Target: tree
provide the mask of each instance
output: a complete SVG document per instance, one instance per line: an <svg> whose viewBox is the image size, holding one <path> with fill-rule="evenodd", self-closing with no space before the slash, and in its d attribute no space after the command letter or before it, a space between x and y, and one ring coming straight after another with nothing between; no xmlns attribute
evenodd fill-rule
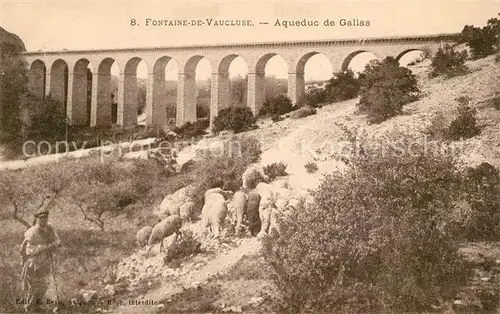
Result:
<svg viewBox="0 0 500 314"><path fill-rule="evenodd" d="M24 137L29 140L38 141L47 141L51 143L65 139L66 115L63 104L53 99L49 96L43 100L28 94L27 96L23 98L23 108L27 113L27 121L25 121L23 126L25 130Z"/></svg>
<svg viewBox="0 0 500 314"><path fill-rule="evenodd" d="M330 79L325 88L325 94L326 101L333 102L343 101L357 97L361 86L359 81L354 75L353 71L349 68L348 70L340 73L337 76Z"/></svg>
<svg viewBox="0 0 500 314"><path fill-rule="evenodd" d="M0 171L0 199L2 199L2 215L7 219L12 219L20 223L27 228L32 226L26 219L26 213L32 214L43 204L49 206L55 204L67 187L72 175L71 169L71 165L64 163L53 163L24 169L17 171Z"/></svg>
<svg viewBox="0 0 500 314"><path fill-rule="evenodd" d="M101 230L105 231L105 219L106 215L116 215L122 213L125 207L133 203L143 196L151 189L153 182L156 178L158 168L155 161L149 160L134 160L125 168L121 166L114 160L103 162L92 160L72 163L71 173L73 177L78 178L78 180L72 180L68 185L64 192L64 197L67 203L73 205L82 215L84 219L94 224Z"/></svg>
<svg viewBox="0 0 500 314"><path fill-rule="evenodd" d="M455 51L453 47L447 44L444 47L440 47L432 59L431 70L428 76L432 78L441 75L445 75L450 78L456 76L466 74L468 71L465 62L467 55L466 51L459 52Z"/></svg>
<svg viewBox="0 0 500 314"><path fill-rule="evenodd" d="M492 54L497 50L500 49L500 21L496 18L492 18L487 21L487 25L481 28L470 25L466 25L463 29L458 40L459 43L466 43L471 48L474 59L483 58Z"/></svg>
<svg viewBox="0 0 500 314"><path fill-rule="evenodd" d="M8 32L0 27L0 121L0 142L7 143L17 148L19 147L21 127L22 125L20 117L20 104L21 98L27 91L28 78L27 75L27 64L20 53L26 50L24 45L17 35Z"/></svg>
<svg viewBox="0 0 500 314"><path fill-rule="evenodd" d="M371 123L379 123L397 115L402 113L403 106L408 103L415 100L419 90L416 78L409 69L400 66L398 62L392 57L388 57L381 62L377 60L372 61L366 66L361 79L360 100L357 106L358 112L368 114Z"/></svg>

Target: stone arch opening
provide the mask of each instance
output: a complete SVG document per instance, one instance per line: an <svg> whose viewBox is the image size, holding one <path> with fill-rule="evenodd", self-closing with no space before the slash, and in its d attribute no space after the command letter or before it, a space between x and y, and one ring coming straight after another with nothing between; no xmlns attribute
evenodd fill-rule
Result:
<svg viewBox="0 0 500 314"><path fill-rule="evenodd" d="M31 94L38 98L43 99L45 98L46 74L46 67L44 62L38 59L31 63L29 70L29 89Z"/></svg>
<svg viewBox="0 0 500 314"><path fill-rule="evenodd" d="M209 121L210 117L211 91L211 77L212 67L210 61L205 57L201 55L194 55L186 63L181 74L182 76L180 84L183 84L183 95L177 95L183 98L183 106L180 106L181 101L178 101L177 110L177 118L178 124L180 123L193 122L200 119Z"/></svg>
<svg viewBox="0 0 500 314"><path fill-rule="evenodd" d="M177 99L178 75L178 70L177 63L170 56L162 56L153 64L153 84L151 108L146 108L146 123L152 125L157 125L166 128L174 127L175 123Z"/></svg>
<svg viewBox="0 0 500 314"><path fill-rule="evenodd" d="M401 67L402 66L411 68L411 67L421 63L424 60L423 51L424 50L416 48L414 49L408 49L402 52L396 57L396 62L397 60Z"/></svg>
<svg viewBox="0 0 500 314"><path fill-rule="evenodd" d="M246 106L247 104L248 69L247 62L240 56L236 54L231 54L224 57L221 61L218 68L218 110L230 107L231 106Z"/></svg>
<svg viewBox="0 0 500 314"><path fill-rule="evenodd" d="M288 82L288 67L286 62L283 57L275 53L269 53L260 58L259 62L257 64L257 73L264 73L265 80L263 90L265 96L263 100L268 101L279 95L283 95L287 96Z"/></svg>
<svg viewBox="0 0 500 314"><path fill-rule="evenodd" d="M105 58L98 63L97 70L97 78L93 85L97 87L95 93L96 100L95 101L95 105L92 105L91 114L91 125L109 125L117 122L116 117L116 109L118 97L118 78L115 74L120 72L118 63L112 58Z"/></svg>
<svg viewBox="0 0 500 314"><path fill-rule="evenodd" d="M90 125L91 117L92 89L93 71L89 60L84 58L77 61L75 64L73 71L73 82L71 98L71 103L68 109L68 114L72 125Z"/></svg>
<svg viewBox="0 0 500 314"><path fill-rule="evenodd" d="M367 64L372 60L378 59L376 55L368 51L364 50L360 50L352 53L347 56L344 60L342 64L341 71L343 72L349 69L353 71L356 76L360 73L363 72Z"/></svg>
<svg viewBox="0 0 500 314"><path fill-rule="evenodd" d="M117 123L124 127L136 125L139 123L143 124L143 121L138 121L139 118L144 119L144 116L139 117L140 114L145 111L146 100L147 96L147 77L148 67L144 60L138 57L133 57L126 62L124 67L123 78L124 85L123 92L123 103L118 103L117 114ZM138 77L138 72L139 74L142 77Z"/></svg>
<svg viewBox="0 0 500 314"><path fill-rule="evenodd" d="M229 76L229 90L230 104L237 106L247 106L248 90L248 65L245 59L240 56L236 56L231 62L228 68Z"/></svg>
<svg viewBox="0 0 500 314"><path fill-rule="evenodd" d="M64 107L65 112L66 112L68 88L68 73L69 71L67 63L63 59L58 59L51 65L50 76L50 88L49 97L54 100L61 103Z"/></svg>
<svg viewBox="0 0 500 314"><path fill-rule="evenodd" d="M301 104L308 101L305 96L306 90L317 89L323 89L328 81L332 78L333 73L331 61L323 53L313 51L315 52L310 52L302 56L297 63L295 77L294 76L295 84L291 86L296 88L289 88L289 96L292 100L292 102Z"/></svg>
<svg viewBox="0 0 500 314"><path fill-rule="evenodd" d="M254 114L259 116L262 106L266 100L281 94L286 95L288 84L288 69L286 61L276 53L267 53L260 57L251 73L249 73L248 88L249 93L248 102ZM269 77L265 76L269 73Z"/></svg>

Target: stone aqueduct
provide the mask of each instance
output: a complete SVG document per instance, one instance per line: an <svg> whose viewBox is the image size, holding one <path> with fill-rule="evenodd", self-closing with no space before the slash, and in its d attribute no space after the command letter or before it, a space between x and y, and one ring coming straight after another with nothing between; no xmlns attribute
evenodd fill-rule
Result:
<svg viewBox="0 0 500 314"><path fill-rule="evenodd" d="M380 60L388 56L392 56L399 60L405 53L427 47L434 51L442 44L455 41L457 34L437 34L439 35L312 41L235 44L200 45L194 46L71 51L29 52L23 53L29 65L29 85L32 92L39 97L44 97L50 94L52 98L66 103L68 121L72 125L104 125L111 124L111 66L115 61L119 68L119 74L117 102L117 123L123 127L137 124L137 67L140 61L145 60L148 70L146 100L146 124L164 126L166 122L166 102L165 69L168 62L174 59L178 66L178 71L176 125L179 126L187 122L196 120L196 89L195 72L198 62L204 57L208 59L212 67L211 82L211 122L218 111L230 105L229 84L229 66L236 57L241 56L247 62L248 76L247 104L255 114L264 102L265 88L265 65L272 56L279 55L286 61L288 69L288 95L294 104L303 95L305 87L304 70L307 59L320 52L330 60L334 73L347 69L350 61L361 52L371 52ZM87 67L90 61L93 67L90 122L87 113Z"/></svg>

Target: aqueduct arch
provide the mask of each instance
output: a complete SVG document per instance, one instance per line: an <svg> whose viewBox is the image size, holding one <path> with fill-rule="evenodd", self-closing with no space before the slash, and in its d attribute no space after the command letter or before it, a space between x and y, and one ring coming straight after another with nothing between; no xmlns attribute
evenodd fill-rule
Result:
<svg viewBox="0 0 500 314"><path fill-rule="evenodd" d="M197 90L196 81L196 69L199 62L206 57L202 55L196 54L196 55L189 57L179 71L179 76L177 100L177 118L176 116L177 125L179 126L179 121L192 122L197 121L196 112L196 88ZM207 59L212 67L212 63L211 60L207 58Z"/></svg>
<svg viewBox="0 0 500 314"><path fill-rule="evenodd" d="M112 105L113 97L118 98L118 95L112 95L112 91L111 68L115 63L119 66L118 62L109 57L102 60L98 63L97 72L93 76L91 118L91 125L110 125L112 122Z"/></svg>
<svg viewBox="0 0 500 314"><path fill-rule="evenodd" d="M67 115L70 120L72 125L90 125L91 107L91 99L89 102L89 99L92 94L92 81L93 77L88 78L87 71L91 62L88 59L82 58L75 63L73 70L73 75L69 77L70 83L68 99L72 100L68 102Z"/></svg>
<svg viewBox="0 0 500 314"><path fill-rule="evenodd" d="M152 87L147 92L147 97L151 97L151 100L146 102L146 124L163 126L167 124L167 111L166 113L168 92L165 78L167 65L175 61L169 56L162 56L156 60L153 66L153 74L148 76L148 81L152 81L152 84L147 85Z"/></svg>
<svg viewBox="0 0 500 314"><path fill-rule="evenodd" d="M51 98L59 102L65 106L67 102L68 84L68 66L66 62L62 59L58 59L51 65L50 76L50 86L49 93Z"/></svg>
<svg viewBox="0 0 500 314"><path fill-rule="evenodd" d="M29 70L29 82L30 92L35 96L43 100L45 96L46 76L47 71L45 65L43 61L37 59L31 63Z"/></svg>
<svg viewBox="0 0 500 314"><path fill-rule="evenodd" d="M288 95L292 95L291 99L293 103L300 103L305 95L305 67L308 61L314 56L318 55L322 55L326 57L322 52L316 51L312 51L303 55L298 61L295 66L295 73L291 73L289 76L288 89ZM331 66L331 61L329 65Z"/></svg>

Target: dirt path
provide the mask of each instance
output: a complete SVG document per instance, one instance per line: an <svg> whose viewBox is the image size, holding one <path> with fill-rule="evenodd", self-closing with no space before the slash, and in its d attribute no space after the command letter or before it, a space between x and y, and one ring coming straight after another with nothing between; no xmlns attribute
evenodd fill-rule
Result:
<svg viewBox="0 0 500 314"><path fill-rule="evenodd" d="M164 300L172 297L177 294L183 293L186 289L200 284L219 274L226 272L239 262L243 257L257 255L261 246L261 242L256 238L244 239L238 247L217 256L199 269L173 281L167 281L163 282L161 287L157 289L149 291L144 296L133 300L154 301L159 303ZM113 309L112 313L154 313L160 311L160 307L156 305L129 305L129 299L121 300L123 305L118 306Z"/></svg>

